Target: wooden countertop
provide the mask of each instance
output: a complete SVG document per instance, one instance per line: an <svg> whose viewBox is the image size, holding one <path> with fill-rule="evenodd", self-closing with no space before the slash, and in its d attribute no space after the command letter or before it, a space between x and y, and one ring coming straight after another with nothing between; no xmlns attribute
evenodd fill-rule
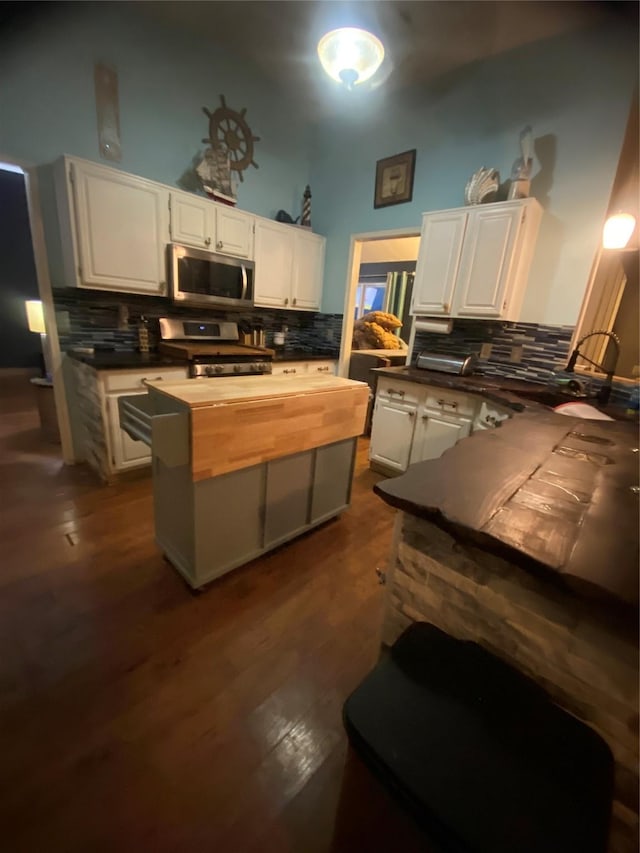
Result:
<svg viewBox="0 0 640 853"><path fill-rule="evenodd" d="M297 377L291 376L264 375L254 376L192 379L173 382L148 382L148 386L186 404L192 409L217 406L226 404L321 393L331 391L349 390L365 384L356 381L333 376L314 375Z"/></svg>
<svg viewBox="0 0 640 853"><path fill-rule="evenodd" d="M392 506L428 520L494 553L505 554L528 571L543 573L584 596L608 601L636 612L638 605L638 494L631 490L639 485L637 426L627 423L578 419L556 414L548 410L528 408L494 430L477 432L444 453L440 458L411 466L403 476L378 483L373 490Z"/></svg>
<svg viewBox="0 0 640 853"><path fill-rule="evenodd" d="M152 394L159 393L189 407L190 463L193 480L203 480L279 458L359 436L364 427L369 391L366 383L330 376L313 375L309 376L249 376L234 378L193 379L184 381L148 383Z"/></svg>

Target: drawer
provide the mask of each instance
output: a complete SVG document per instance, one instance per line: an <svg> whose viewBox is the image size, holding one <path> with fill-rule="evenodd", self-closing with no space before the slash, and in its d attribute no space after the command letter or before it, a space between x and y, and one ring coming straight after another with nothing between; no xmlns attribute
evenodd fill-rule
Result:
<svg viewBox="0 0 640 853"><path fill-rule="evenodd" d="M431 387L427 389L426 406L432 410L441 411L442 413L457 414L472 418L479 407L479 399L470 394L463 394L453 391Z"/></svg>
<svg viewBox="0 0 640 853"><path fill-rule="evenodd" d="M396 380L388 377L380 376L377 383L377 396L385 399L412 405L416 405L420 403L424 400L426 391L425 387L417 383Z"/></svg>
<svg viewBox="0 0 640 853"><path fill-rule="evenodd" d="M307 362L282 362L272 364L272 375L285 375L298 376L306 374L307 370Z"/></svg>
<svg viewBox="0 0 640 853"><path fill-rule="evenodd" d="M330 360L324 361L317 360L313 361L307 362L307 373L310 375L320 374L329 375L335 375L337 366L337 362L334 360Z"/></svg>
<svg viewBox="0 0 640 853"><path fill-rule="evenodd" d="M110 372L101 371L99 375L103 383L106 392L116 392L145 389L145 381L177 381L187 378L187 369L182 367L170 368L156 368L150 367L143 371L137 370L122 370Z"/></svg>
<svg viewBox="0 0 640 853"><path fill-rule="evenodd" d="M153 415L153 404L148 394L138 394L129 396L123 395L118 397L119 425L133 440L141 441L151 448L152 436L151 420Z"/></svg>

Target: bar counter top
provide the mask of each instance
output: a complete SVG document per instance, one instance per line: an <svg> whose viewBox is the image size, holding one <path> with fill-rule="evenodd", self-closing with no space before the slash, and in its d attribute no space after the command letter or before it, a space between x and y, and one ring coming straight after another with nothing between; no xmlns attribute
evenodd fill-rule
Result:
<svg viewBox="0 0 640 853"><path fill-rule="evenodd" d="M581 596L600 599L638 613L638 432L636 424L613 421L585 420L557 414L540 406L524 406L522 412L504 422L498 429L476 432L436 459L412 465L404 475L378 483L373 490L391 506L430 521L456 536L480 543L486 549L505 556L525 569L570 587Z"/></svg>

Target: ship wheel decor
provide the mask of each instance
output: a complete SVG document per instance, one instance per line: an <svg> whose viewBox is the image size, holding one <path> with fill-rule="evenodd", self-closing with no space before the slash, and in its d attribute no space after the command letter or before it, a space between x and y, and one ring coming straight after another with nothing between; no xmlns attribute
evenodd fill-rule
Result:
<svg viewBox="0 0 640 853"><path fill-rule="evenodd" d="M222 106L212 112L203 106L203 112L209 117L209 139L202 139L203 143L209 143L213 146L221 144L229 151L230 168L238 173L240 180L244 181L242 173L250 164L259 169L258 164L253 160L254 142L260 141L260 137L253 135L245 119L246 107L239 112L234 111L227 106L224 96L220 95Z"/></svg>

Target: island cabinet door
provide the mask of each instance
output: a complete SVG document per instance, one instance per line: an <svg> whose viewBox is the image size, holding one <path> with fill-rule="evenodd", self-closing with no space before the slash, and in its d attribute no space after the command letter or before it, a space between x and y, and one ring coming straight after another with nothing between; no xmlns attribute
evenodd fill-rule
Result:
<svg viewBox="0 0 640 853"><path fill-rule="evenodd" d="M405 471L408 466L417 410L399 406L383 399L378 399L375 405L370 446L370 459L376 461L389 468L399 471Z"/></svg>
<svg viewBox="0 0 640 853"><path fill-rule="evenodd" d="M453 446L461 439L469 435L471 428L471 419L449 417L439 412L422 409L418 416L410 459L411 464L422 461L438 458L446 450Z"/></svg>
<svg viewBox="0 0 640 853"><path fill-rule="evenodd" d="M270 461L267 465L264 538L264 548L271 547L290 538L308 527L309 501L313 477L313 452L305 452Z"/></svg>
<svg viewBox="0 0 640 853"><path fill-rule="evenodd" d="M313 525L331 517L348 506L350 498L355 448L355 439L349 439L317 448L315 456L313 489L311 503L310 521Z"/></svg>

